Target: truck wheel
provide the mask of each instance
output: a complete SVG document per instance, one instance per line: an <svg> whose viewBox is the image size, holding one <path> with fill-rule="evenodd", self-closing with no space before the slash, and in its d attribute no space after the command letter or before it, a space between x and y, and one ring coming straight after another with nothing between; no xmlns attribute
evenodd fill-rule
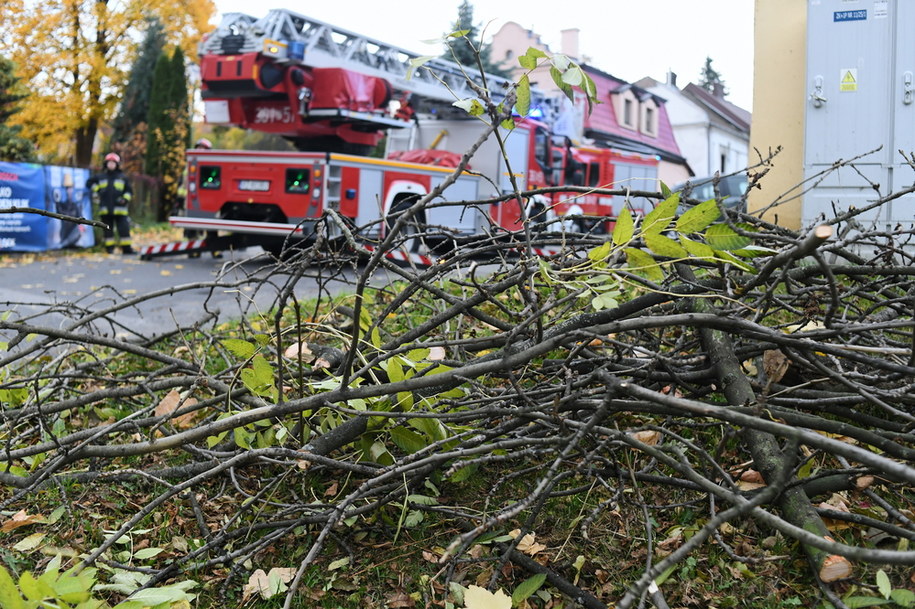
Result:
<svg viewBox="0 0 915 609"><path fill-rule="evenodd" d="M403 226L397 238L397 242L403 248L410 253L419 253L421 249L425 244L423 236L426 232L426 225L424 212L417 213ZM415 201L413 198L398 201L392 204L385 219L386 234L392 230L400 215L411 207Z"/></svg>

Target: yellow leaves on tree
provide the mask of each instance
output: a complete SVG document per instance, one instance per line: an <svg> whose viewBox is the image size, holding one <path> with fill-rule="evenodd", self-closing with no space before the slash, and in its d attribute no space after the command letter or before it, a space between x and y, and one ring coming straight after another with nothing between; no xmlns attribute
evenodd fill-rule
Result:
<svg viewBox="0 0 915 609"><path fill-rule="evenodd" d="M36 142L43 156L50 160L86 166L90 164L96 133L114 113L148 19L158 18L164 26L169 44L181 46L187 57L196 58L196 48L202 35L213 28L209 23L215 12L213 0L118 0L5 0L4 10L0 12L0 54L12 60L17 65L17 73L31 94L21 105L22 109L13 119L24 128L21 135Z"/></svg>

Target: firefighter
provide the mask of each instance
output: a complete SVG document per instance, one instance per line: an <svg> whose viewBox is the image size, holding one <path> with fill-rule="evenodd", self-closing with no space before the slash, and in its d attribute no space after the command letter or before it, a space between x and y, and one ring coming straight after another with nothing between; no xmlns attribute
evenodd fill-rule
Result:
<svg viewBox="0 0 915 609"><path fill-rule="evenodd" d="M126 176L120 169L120 156L113 152L106 155L104 159L105 167L103 171L89 178L86 186L99 205L101 221L108 225L104 232L104 245L108 253L113 253L116 246L120 247L123 254L133 254L129 225L128 205L132 197L132 189ZM117 233L117 240L115 236L115 228Z"/></svg>

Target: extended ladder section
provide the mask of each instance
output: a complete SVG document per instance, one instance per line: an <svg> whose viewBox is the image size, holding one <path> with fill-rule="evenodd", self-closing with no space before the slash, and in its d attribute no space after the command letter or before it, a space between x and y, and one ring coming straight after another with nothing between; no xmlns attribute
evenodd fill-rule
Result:
<svg viewBox="0 0 915 609"><path fill-rule="evenodd" d="M217 29L201 43L200 54L228 55L256 53L274 57L277 63L304 65L314 68L342 68L385 79L393 88L419 97L430 106L448 107L456 100L478 96L468 81L468 75L479 85L480 75L447 60L436 58L430 60L417 70L410 63L421 56L416 53L325 23L285 9L271 9L266 16L258 19L242 13L226 13ZM486 84L494 101L501 101L512 84L510 80L487 73ZM548 121L552 111L550 100L540 91L532 90L531 106L539 109Z"/></svg>

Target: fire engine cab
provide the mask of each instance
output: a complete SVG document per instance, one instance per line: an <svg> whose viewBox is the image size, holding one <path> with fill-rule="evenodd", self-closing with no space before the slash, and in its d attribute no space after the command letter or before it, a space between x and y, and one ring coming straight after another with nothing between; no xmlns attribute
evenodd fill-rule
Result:
<svg viewBox="0 0 915 609"><path fill-rule="evenodd" d="M241 151L196 149L187 151L188 179L184 213L170 218L171 224L208 237L197 242L202 249L225 249L215 238L231 234L232 246L260 245L277 254L289 238L309 238L326 210L334 210L360 238L372 242L383 237L397 216L449 177L461 156L477 141L487 125L453 105L456 100L477 97L462 68L441 58L426 62L420 70L411 67L418 54L280 8L259 19L230 12L200 46L202 95L207 123L238 126L277 134L294 143L297 152ZM515 129L502 132L506 155L493 137L485 140L471 157L468 170L444 191L442 199L412 218L413 233L455 238L521 229L519 202L510 199L485 206L476 203L518 190L567 185L607 187L636 169L643 175L657 174L657 160L604 148L575 146L570 138L554 136L550 126L561 112L562 102L534 90L530 117L517 117ZM621 203L608 196L553 193L542 207L550 218L574 217L577 229L608 230ZM488 74L485 82L495 98L512 84L507 80ZM195 248L188 246L140 252L146 258ZM415 253L422 245L415 236L400 245ZM382 158L368 156L385 139L385 152Z"/></svg>

